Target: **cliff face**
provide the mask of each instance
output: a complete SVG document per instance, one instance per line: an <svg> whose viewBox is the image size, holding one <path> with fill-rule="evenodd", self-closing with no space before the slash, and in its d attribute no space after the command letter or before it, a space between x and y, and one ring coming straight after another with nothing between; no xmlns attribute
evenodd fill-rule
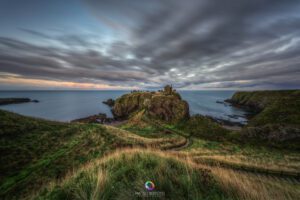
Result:
<svg viewBox="0 0 300 200"><path fill-rule="evenodd" d="M149 116L163 120L168 121L179 121L185 119L189 117L189 107L187 102L182 100L181 99L179 95L163 95L159 94L157 95L153 95L151 99L147 104L146 106L146 110Z"/></svg>
<svg viewBox="0 0 300 200"><path fill-rule="evenodd" d="M145 107L147 102L151 99L152 95L150 92L133 92L135 93L126 94L116 99L113 108L113 113L115 117L120 118L126 118L132 113L142 109Z"/></svg>
<svg viewBox="0 0 300 200"><path fill-rule="evenodd" d="M187 102L181 99L181 96L175 91L171 91L171 93L169 88L167 91L151 92L134 92L130 94L126 94L117 99L113 108L113 113L115 117L120 118L127 118L133 113L141 110L145 110L146 115L152 118L163 120L170 122L173 122L185 119L189 117L189 107Z"/></svg>
<svg viewBox="0 0 300 200"><path fill-rule="evenodd" d="M287 91L268 91L246 92L238 92L234 94L232 98L226 101L231 103L235 106L244 107L258 113L250 120L248 125L244 128L242 132L244 137L251 138L258 138L264 140L266 140L271 143L280 143L285 142L287 143L300 145L300 90L291 90Z"/></svg>
<svg viewBox="0 0 300 200"><path fill-rule="evenodd" d="M251 125L264 125L268 123L281 123L296 124L300 124L300 90L288 90L284 91L266 91L244 92L237 92L233 95L231 99L225 101L233 103L233 106L237 106L251 110L257 112L257 115L248 123Z"/></svg>
<svg viewBox="0 0 300 200"><path fill-rule="evenodd" d="M284 98L289 98L295 96L299 96L300 92L300 91L295 90L292 90L288 91L264 91L244 92L237 92L233 95L231 99L226 100L226 102L232 103L233 105L238 106L242 106L246 108L250 109L253 111L259 112L261 111L268 106L272 105L272 104L277 102Z"/></svg>

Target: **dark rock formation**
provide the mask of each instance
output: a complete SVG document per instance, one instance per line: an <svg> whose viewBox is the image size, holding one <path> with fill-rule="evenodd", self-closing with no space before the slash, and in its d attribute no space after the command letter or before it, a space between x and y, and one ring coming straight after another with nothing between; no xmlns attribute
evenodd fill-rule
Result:
<svg viewBox="0 0 300 200"><path fill-rule="evenodd" d="M204 117L208 118L217 123L224 126L231 126L236 127L234 126L241 127L245 126L245 124L241 122L236 122L232 121L219 118L207 116Z"/></svg>
<svg viewBox="0 0 300 200"><path fill-rule="evenodd" d="M117 118L126 118L132 113L136 111L140 110L144 108L146 103L151 99L152 95L151 93L147 92L133 92L135 93L126 94L116 99L115 104L112 111L113 111L114 116Z"/></svg>
<svg viewBox="0 0 300 200"><path fill-rule="evenodd" d="M0 105L15 104L23 103L32 102L37 102L35 101L39 102L36 100L31 101L31 99L27 98L0 98Z"/></svg>
<svg viewBox="0 0 300 200"><path fill-rule="evenodd" d="M98 115L94 115L87 117L74 120L70 121L73 122L90 123L99 123L103 124L106 123L110 123L116 120L112 119L114 118L109 118L103 113L99 113Z"/></svg>
<svg viewBox="0 0 300 200"><path fill-rule="evenodd" d="M129 94L126 94L117 99L113 108L113 113L116 118L127 118L133 113L141 110L145 110L146 115L153 118L163 120L170 122L178 121L185 119L189 117L189 107L187 102L181 99L181 96L177 92L173 90L171 86L167 86L164 91L152 92L137 92Z"/></svg>
<svg viewBox="0 0 300 200"><path fill-rule="evenodd" d="M109 107L113 107L115 103L115 100L111 99L108 99L108 100L101 102L104 104L108 105Z"/></svg>
<svg viewBox="0 0 300 200"><path fill-rule="evenodd" d="M147 111L149 116L163 120L168 121L177 121L185 119L189 117L189 107L187 102L182 100L176 95L166 95L168 96L162 95L153 95L151 99L147 104L148 104L146 108Z"/></svg>

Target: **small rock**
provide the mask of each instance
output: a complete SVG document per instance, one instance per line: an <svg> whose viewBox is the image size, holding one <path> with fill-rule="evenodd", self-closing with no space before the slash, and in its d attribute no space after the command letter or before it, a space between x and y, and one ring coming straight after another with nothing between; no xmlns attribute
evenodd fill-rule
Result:
<svg viewBox="0 0 300 200"><path fill-rule="evenodd" d="M113 107L115 103L116 102L112 99L108 99L108 100L101 102L104 104L108 105L109 107Z"/></svg>

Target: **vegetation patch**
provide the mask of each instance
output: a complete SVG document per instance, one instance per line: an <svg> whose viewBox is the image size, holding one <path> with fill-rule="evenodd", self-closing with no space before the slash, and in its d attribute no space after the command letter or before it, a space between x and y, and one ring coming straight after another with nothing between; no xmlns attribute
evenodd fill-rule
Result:
<svg viewBox="0 0 300 200"><path fill-rule="evenodd" d="M129 152L121 153L107 160L103 163L94 163L76 173L71 177L69 177L61 183L44 190L37 199L120 199L124 200L129 199L144 199L143 195L149 195L149 193L145 188L144 183L149 180L155 184L155 190L152 192L157 192L161 195L159 199L231 199L222 191L217 183L207 170L193 168L188 163L184 163L174 158L168 157L162 154L149 151L139 151L128 153Z"/></svg>
<svg viewBox="0 0 300 200"><path fill-rule="evenodd" d="M50 181L61 177L72 169L94 158L101 156L105 153L121 146L131 145L123 139L113 134L110 134L104 126L93 124L73 124L54 122L26 117L21 116L16 114L0 110L0 124L1 128L0 133L1 138L0 143L0 151L1 159L0 168L1 172L0 187L0 196L8 198L9 194L15 197L26 195L42 185Z"/></svg>

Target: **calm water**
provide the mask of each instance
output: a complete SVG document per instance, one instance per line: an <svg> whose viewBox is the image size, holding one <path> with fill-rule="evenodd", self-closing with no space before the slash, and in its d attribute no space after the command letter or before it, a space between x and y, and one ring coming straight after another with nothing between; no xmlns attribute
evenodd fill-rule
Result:
<svg viewBox="0 0 300 200"><path fill-rule="evenodd" d="M0 109L11 111L24 115L59 121L68 121L100 113L105 113L109 116L112 116L111 112L108 106L104 105L102 101L112 98L114 99L129 91L0 91L0 98L7 97L27 97L31 99L36 99L40 101L39 103L32 103L16 104L0 106ZM242 117L235 119L228 117L228 115L236 115L243 116L245 113L241 110L221 104L216 103L216 101L220 101L229 98L233 95L234 91L179 91L183 98L183 99L187 100L190 106L190 110L191 114L201 114L233 121L244 122L246 119Z"/></svg>

